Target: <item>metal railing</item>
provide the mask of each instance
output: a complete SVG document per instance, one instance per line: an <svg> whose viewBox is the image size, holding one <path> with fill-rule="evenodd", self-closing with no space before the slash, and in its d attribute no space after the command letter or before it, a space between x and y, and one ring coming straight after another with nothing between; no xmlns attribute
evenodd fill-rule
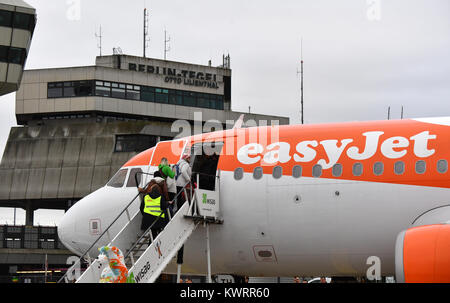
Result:
<svg viewBox="0 0 450 303"><path fill-rule="evenodd" d="M107 234L110 242L112 241L111 237L108 233L110 228L115 224L124 213L127 213L128 221L131 221L131 217L128 211L128 209L139 196L142 193L140 192L133 198L119 214L99 236L91 245L85 252L67 271L58 281L57 283L61 283L63 280L67 282L68 281L67 277L69 273L72 273L75 266L80 265L82 260L87 257L87 261L90 267L92 260L88 252ZM193 202L194 198L194 191L192 179L186 185L175 196L171 202L174 203L176 202L178 197L184 192L186 200L191 204L188 212L192 212L197 213ZM151 225L138 239L133 245L126 253L124 256L125 260L131 253L132 263L134 263L133 258L132 251L141 241L149 232L153 243L151 230L164 213L163 211L159 216ZM199 182L199 175L205 175L216 178L220 178L218 176L197 172L193 172L192 175L196 174L197 186ZM153 173L137 172L135 175L136 186L138 188L140 183L137 176L138 174L147 175L153 176ZM169 219L169 223L172 220L171 211L168 206L167 211ZM189 197L187 197L187 191L186 193L187 186L190 186L189 191ZM151 180L143 187L146 188L152 180Z"/></svg>
<svg viewBox="0 0 450 303"><path fill-rule="evenodd" d="M157 218L138 239L126 253L124 257L124 259L128 258L130 256L132 260L132 263L134 263L134 257L132 253L132 252L136 247L142 240L144 238L149 234L150 234L151 243L154 241L153 236L151 230L155 224L159 221L161 217L164 212L161 212L159 216ZM176 202L178 197L184 192L186 196L186 187L192 183L189 182L177 193L171 202L174 203ZM169 223L172 219L172 216L171 211L168 206L166 210L167 213L169 218ZM191 194L190 197L186 199L185 203L186 202L189 201L193 198Z"/></svg>
<svg viewBox="0 0 450 303"><path fill-rule="evenodd" d="M101 239L101 238L109 232L109 230L126 211L129 222L131 220L130 213L129 215L128 209L133 203L136 199L141 193L139 191L138 193L126 206L119 214L110 224L99 236L80 258L72 265L60 280L58 280L58 283L62 282L63 280L67 281L67 275L72 272L72 268L73 268L77 265L81 264L81 260L87 256L89 265L93 262L91 262L91 257L89 256L89 252ZM136 183L137 188L139 184L138 182L137 182ZM109 234L109 241L111 241L111 238ZM147 185L150 183L148 181ZM136 179L136 174L135 177Z"/></svg>

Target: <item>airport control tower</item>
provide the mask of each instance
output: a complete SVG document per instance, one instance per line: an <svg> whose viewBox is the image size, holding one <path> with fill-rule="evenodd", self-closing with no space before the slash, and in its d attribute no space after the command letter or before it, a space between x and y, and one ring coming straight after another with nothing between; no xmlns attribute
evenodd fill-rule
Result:
<svg viewBox="0 0 450 303"><path fill-rule="evenodd" d="M18 249L17 256L31 247L35 249L52 248L57 251L65 248L54 236L54 230L34 230L34 242L25 240L33 228L35 210L42 209L52 209L67 210L75 203L88 194L105 185L108 181L128 159L140 152L155 145L160 141L170 140L179 135L180 129L174 126L174 121L184 121L183 125L190 125L195 131L195 124L200 124L200 133L208 121L215 121L224 129L232 127L242 113L231 110L232 106L231 93L232 74L229 57L224 56L220 66L194 64L118 54L96 57L95 65L60 68L50 68L24 71L21 87L16 94L16 116L19 126L11 128L8 140L0 166L0 207L12 207L23 208L26 212L26 226L14 229L10 226L0 231L0 266L2 262L2 251L14 247ZM289 118L276 116L245 113L245 121L251 120L258 125L289 125ZM49 255L49 264L60 264L55 254ZM91 225L91 233L96 234L101 223ZM22 254L21 261L26 262L30 255Z"/></svg>
<svg viewBox="0 0 450 303"><path fill-rule="evenodd" d="M30 47L31 41L36 23L36 13L34 8L21 0L0 0L0 96L17 91L20 85L25 64Z"/></svg>

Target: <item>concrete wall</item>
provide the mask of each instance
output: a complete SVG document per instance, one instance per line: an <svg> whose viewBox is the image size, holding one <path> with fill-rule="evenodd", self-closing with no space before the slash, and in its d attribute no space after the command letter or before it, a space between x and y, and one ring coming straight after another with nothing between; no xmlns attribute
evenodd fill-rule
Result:
<svg viewBox="0 0 450 303"><path fill-rule="evenodd" d="M0 201L4 201L47 200L61 201L67 199L79 199L102 186L110 179L123 164L136 154L131 152L114 152L115 134L136 134L143 133L164 136L170 135L167 131L167 126L162 126L157 122L139 122L122 122L85 124L51 125L31 127L15 127L11 129L9 137L0 166Z"/></svg>

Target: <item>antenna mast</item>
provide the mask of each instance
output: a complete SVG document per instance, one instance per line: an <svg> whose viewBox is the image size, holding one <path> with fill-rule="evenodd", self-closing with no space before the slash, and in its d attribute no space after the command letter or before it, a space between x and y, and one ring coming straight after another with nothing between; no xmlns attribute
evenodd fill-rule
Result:
<svg viewBox="0 0 450 303"><path fill-rule="evenodd" d="M299 73L298 68L297 70L297 75L300 73L301 75L301 124L304 124L304 108L303 103L304 105L303 94L303 66L304 60L303 62L302 41L302 37L301 39L301 69Z"/></svg>
<svg viewBox="0 0 450 303"><path fill-rule="evenodd" d="M100 52L100 56L102 56L102 29L100 24L100 31L99 36L96 32L95 35L95 36L99 41L97 45L98 49L99 47Z"/></svg>
<svg viewBox="0 0 450 303"><path fill-rule="evenodd" d="M303 62L302 45L302 38L301 40L301 124L304 124L304 110L303 103L304 105L303 94Z"/></svg>
<svg viewBox="0 0 450 303"><path fill-rule="evenodd" d="M166 60L166 56L167 52L171 50L170 45L168 45L168 42L170 42L170 35L167 39L167 32L168 31L164 30L164 60Z"/></svg>
<svg viewBox="0 0 450 303"><path fill-rule="evenodd" d="M144 8L144 16L143 35L143 56L145 59L146 55L146 48L148 47L148 43L150 40L148 37L148 32L149 24L148 26L149 13L148 13L146 8Z"/></svg>

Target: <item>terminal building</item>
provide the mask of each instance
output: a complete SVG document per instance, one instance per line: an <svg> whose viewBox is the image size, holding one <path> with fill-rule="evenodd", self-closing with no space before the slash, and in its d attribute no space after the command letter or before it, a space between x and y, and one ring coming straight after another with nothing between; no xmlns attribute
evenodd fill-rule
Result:
<svg viewBox="0 0 450 303"><path fill-rule="evenodd" d="M67 210L80 199L104 185L128 159L140 152L155 145L160 141L170 140L181 134L174 121L183 120L195 130L195 124L216 121L216 127L231 128L242 113L232 111L230 58L225 56L221 66L201 65L116 54L96 57L95 65L75 67L28 70L24 72L20 88L16 94L16 115L18 126L11 129L7 144L0 165L0 207L24 208L26 215L26 225L10 233L11 226L0 228L0 264L14 260L15 264L33 264L37 268L42 268L42 263L36 264L28 260L30 252L26 239L28 230L33 228L33 212L38 209L52 209ZM42 254L39 250L52 248L52 254L47 253L49 266L68 267L61 260L70 255L56 237L52 237L38 229L33 236L36 240L31 253ZM285 117L245 113L245 122L250 120L258 125L289 125L289 118ZM12 269L0 268L0 276L5 275L4 271ZM10 257L12 246L14 257Z"/></svg>
<svg viewBox="0 0 450 303"><path fill-rule="evenodd" d="M0 0L0 96L13 92L18 90L21 81L24 68L30 47L31 41L36 23L36 13L34 8L30 6L22 0Z"/></svg>

